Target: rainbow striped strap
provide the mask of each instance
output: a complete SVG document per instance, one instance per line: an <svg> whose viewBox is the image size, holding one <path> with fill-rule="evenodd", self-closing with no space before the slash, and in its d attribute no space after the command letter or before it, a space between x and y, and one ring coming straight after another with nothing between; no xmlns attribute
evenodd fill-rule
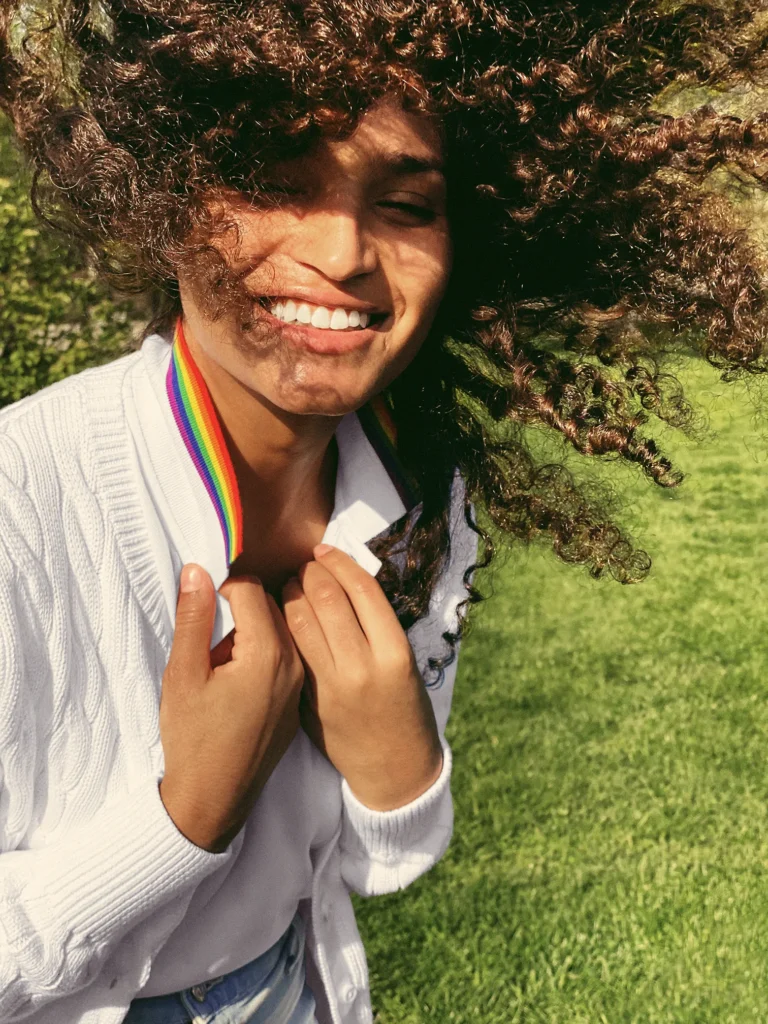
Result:
<svg viewBox="0 0 768 1024"><path fill-rule="evenodd" d="M189 453L212 501L222 530L228 567L242 552L243 540L242 508L237 481L218 417L205 382L190 353L179 317L175 329L171 359L166 379L166 388L174 418Z"/></svg>

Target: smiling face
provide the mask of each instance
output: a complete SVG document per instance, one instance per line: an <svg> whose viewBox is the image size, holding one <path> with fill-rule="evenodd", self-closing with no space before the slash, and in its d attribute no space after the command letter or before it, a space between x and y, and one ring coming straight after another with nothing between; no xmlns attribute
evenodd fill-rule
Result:
<svg viewBox="0 0 768 1024"><path fill-rule="evenodd" d="M441 168L441 138L433 121L405 112L391 101L383 101L367 112L352 137L341 141L324 142L308 155L280 165L262 185L273 201L234 196L215 209L238 227L215 243L254 299L255 327L244 330L234 314L212 321L205 317L194 280L181 274L179 280L186 331L203 365L230 376L277 409L296 414L342 415L361 406L403 371L426 338L444 294L451 268L451 249L446 210L446 183Z"/></svg>

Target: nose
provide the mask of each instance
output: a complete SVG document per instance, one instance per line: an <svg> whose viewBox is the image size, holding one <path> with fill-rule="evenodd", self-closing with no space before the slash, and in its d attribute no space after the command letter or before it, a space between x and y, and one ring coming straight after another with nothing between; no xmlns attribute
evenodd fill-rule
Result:
<svg viewBox="0 0 768 1024"><path fill-rule="evenodd" d="M343 281L359 276L372 273L378 266L378 257L374 242L362 221L361 213L355 208L326 209L308 212L302 220L298 235L294 237L293 259L312 268L332 280Z"/></svg>

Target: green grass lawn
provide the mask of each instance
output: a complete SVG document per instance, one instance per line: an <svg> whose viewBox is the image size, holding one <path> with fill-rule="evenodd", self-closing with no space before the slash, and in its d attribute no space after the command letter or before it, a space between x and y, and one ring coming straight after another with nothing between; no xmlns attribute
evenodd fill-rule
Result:
<svg viewBox="0 0 768 1024"><path fill-rule="evenodd" d="M626 521L655 561L650 579L635 587L588 579L582 569L561 565L547 549L515 550L493 580L494 596L478 609L462 653L449 735L455 755L456 834L443 862L403 893L356 903L370 961L374 1002L381 1024L564 1022L570 1024L764 1022L768 1020L768 579L768 435L743 387L723 386L708 366L689 364L682 374L718 435L695 444L670 436L666 442L689 477L677 492L661 491L626 471L609 475L628 489Z"/></svg>

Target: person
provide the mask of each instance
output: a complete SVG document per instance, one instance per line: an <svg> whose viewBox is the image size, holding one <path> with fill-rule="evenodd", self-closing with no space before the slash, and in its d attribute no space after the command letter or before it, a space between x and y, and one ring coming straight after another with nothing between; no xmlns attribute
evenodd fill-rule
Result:
<svg viewBox="0 0 768 1024"><path fill-rule="evenodd" d="M676 117L654 111L651 101L676 75L713 83L760 66L758 6L543 3L534 14L524 4L250 0L135 0L29 5L5 0L0 8L0 100L34 169L33 197L41 217L80 242L111 286L154 294L157 314L138 351L45 389L0 414L0 687L0 1019L41 1024L348 1023L372 1021L366 963L348 892L373 895L405 887L442 857L452 833L451 752L444 735L468 609L482 598L473 575L493 561L496 538L549 536L559 557L628 583L647 574L649 562L607 515L601 495L578 485L561 464L536 461L528 430L545 426L582 454L623 458L666 487L681 477L645 429L651 416L685 429L692 412L661 360L683 327L714 363L744 372L764 369L762 257L724 197L701 189L704 174L726 160L760 183L765 120L740 121L707 107Z"/></svg>

